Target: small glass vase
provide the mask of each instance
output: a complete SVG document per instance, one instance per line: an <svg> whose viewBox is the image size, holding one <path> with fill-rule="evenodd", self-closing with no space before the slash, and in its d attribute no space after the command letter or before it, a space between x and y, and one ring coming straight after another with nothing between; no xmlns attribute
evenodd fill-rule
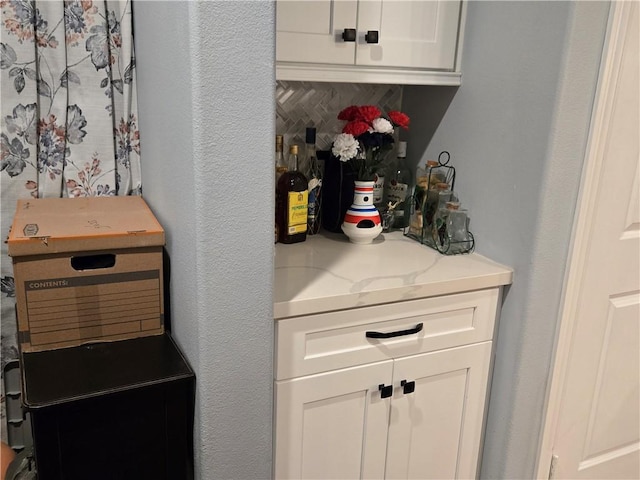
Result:
<svg viewBox="0 0 640 480"><path fill-rule="evenodd" d="M373 199L374 181L359 181L355 180L354 197L353 202L346 213L342 225L342 230L349 238L352 243L359 244L371 244L376 237L382 232L381 218L378 210L373 203Z"/></svg>

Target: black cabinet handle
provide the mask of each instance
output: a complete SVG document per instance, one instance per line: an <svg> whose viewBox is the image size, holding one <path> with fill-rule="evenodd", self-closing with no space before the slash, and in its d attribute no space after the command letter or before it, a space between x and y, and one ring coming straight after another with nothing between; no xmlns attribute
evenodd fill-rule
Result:
<svg viewBox="0 0 640 480"><path fill-rule="evenodd" d="M355 42L356 40L356 30L351 28L346 28L343 30L342 37L343 41L348 42Z"/></svg>
<svg viewBox="0 0 640 480"><path fill-rule="evenodd" d="M384 384L380 384L378 388L381 393L381 398L387 398L391 396L392 396L393 391L393 387L394 386L390 385L385 386Z"/></svg>
<svg viewBox="0 0 640 480"><path fill-rule="evenodd" d="M418 323L415 328L410 329L386 333L373 331L366 331L366 338L380 338L384 339L389 338L400 336L415 334L421 331L423 327L423 323Z"/></svg>
<svg viewBox="0 0 640 480"><path fill-rule="evenodd" d="M402 379L401 384L402 388L403 386L403 393L405 394L409 394L414 392L415 390L415 381L406 382L408 381Z"/></svg>
<svg viewBox="0 0 640 480"><path fill-rule="evenodd" d="M379 40L379 35L378 31L367 31L367 34L365 34L365 39L367 43L372 44L377 44Z"/></svg>

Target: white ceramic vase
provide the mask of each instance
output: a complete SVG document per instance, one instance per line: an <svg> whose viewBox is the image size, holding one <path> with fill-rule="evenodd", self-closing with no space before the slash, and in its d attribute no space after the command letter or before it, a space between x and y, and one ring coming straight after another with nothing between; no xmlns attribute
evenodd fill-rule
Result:
<svg viewBox="0 0 640 480"><path fill-rule="evenodd" d="M349 238L352 243L359 244L371 244L376 237L382 232L381 218L379 213L373 202L374 181L355 181L354 198L353 202L347 211L342 226L342 230Z"/></svg>

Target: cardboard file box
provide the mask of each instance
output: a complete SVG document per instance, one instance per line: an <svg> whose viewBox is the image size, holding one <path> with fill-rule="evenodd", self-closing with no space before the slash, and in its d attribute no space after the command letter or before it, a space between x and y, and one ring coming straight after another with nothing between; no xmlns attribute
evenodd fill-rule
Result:
<svg viewBox="0 0 640 480"><path fill-rule="evenodd" d="M164 244L164 231L142 198L135 196L119 197L56 198L19 200L8 242L8 251L13 260L18 322L18 340L22 352L43 351L95 342L119 340L164 333L162 249Z"/></svg>

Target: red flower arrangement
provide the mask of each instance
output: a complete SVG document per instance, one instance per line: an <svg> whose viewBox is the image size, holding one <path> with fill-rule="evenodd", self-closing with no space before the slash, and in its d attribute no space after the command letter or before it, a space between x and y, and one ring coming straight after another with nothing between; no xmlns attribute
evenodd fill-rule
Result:
<svg viewBox="0 0 640 480"><path fill-rule="evenodd" d="M408 130L410 120L407 115L399 111L388 111L388 119L383 116L382 112L378 107L370 105L360 106L352 105L342 110L338 115L337 119L346 121L341 134L336 137L332 149L334 155L344 162L349 162L361 181L375 178L381 163L387 152L391 150L394 142L394 127L400 127Z"/></svg>

